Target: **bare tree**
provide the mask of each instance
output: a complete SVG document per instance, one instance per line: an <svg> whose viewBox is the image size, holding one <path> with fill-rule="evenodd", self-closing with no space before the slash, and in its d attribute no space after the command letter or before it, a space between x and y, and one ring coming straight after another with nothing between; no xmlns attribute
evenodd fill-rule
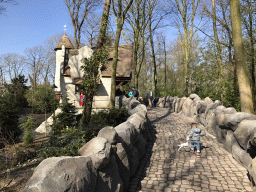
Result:
<svg viewBox="0 0 256 192"><path fill-rule="evenodd" d="M234 46L235 60L237 68L237 73L239 89L240 96L241 110L242 112L253 113L253 105L251 88L246 65L245 52L243 42L242 32L241 21L240 4L239 0L231 0L230 2L231 14L232 30Z"/></svg>
<svg viewBox="0 0 256 192"><path fill-rule="evenodd" d="M147 41L145 37L146 35L146 28L148 24L148 22L147 24L148 19L146 11L146 7L147 1L145 0L135 0L135 1L131 7L127 15L127 19L132 30L133 40L134 44L133 55L133 65L134 85L137 91L138 89L138 79L140 72L142 63L143 63L145 54L144 53L146 41ZM140 62L138 62L139 57L140 58L141 58Z"/></svg>
<svg viewBox="0 0 256 192"><path fill-rule="evenodd" d="M40 81L40 77L42 74L45 63L45 57L46 59L45 53L45 49L40 45L41 46L37 46L25 50L26 58L27 56L26 62L28 66L28 70L29 70L31 75L29 75L31 85L34 86L36 86Z"/></svg>
<svg viewBox="0 0 256 192"><path fill-rule="evenodd" d="M185 0L170 0L169 2L171 6L171 8L174 14L173 15L175 20L174 22L178 28L179 32L184 34L184 39L181 40L184 41L184 50L185 54L184 63L184 72L185 76L184 81L185 85L185 93L187 96L188 92L187 91L188 89L186 81L189 75L189 71L190 65L189 61L191 49L191 44L194 33L195 33L194 28L195 23L195 19L200 1L198 0L191 0L193 1ZM180 22L182 23L183 32L181 32L179 21Z"/></svg>
<svg viewBox="0 0 256 192"><path fill-rule="evenodd" d="M25 67L25 60L24 56L22 56L18 54L10 53L11 54L6 54L2 56L1 63L1 64L3 71L4 74L8 74L9 76L8 80L9 79L10 80L14 78L17 78L19 75L24 73Z"/></svg>
<svg viewBox="0 0 256 192"><path fill-rule="evenodd" d="M96 39L97 35L95 34L98 34L100 29L100 19L99 15L95 14L90 14L86 19L86 26L83 27L82 31L85 36L86 40L87 40L89 45L91 48L95 46L96 46Z"/></svg>
<svg viewBox="0 0 256 192"><path fill-rule="evenodd" d="M4 13L6 10L6 6L5 8L4 4L9 4L7 3L13 4L17 4L16 0L0 0L0 15Z"/></svg>
<svg viewBox="0 0 256 192"><path fill-rule="evenodd" d="M133 0L126 1L124 0L116 0L116 2L113 1L113 10L117 20L117 27L115 41L114 46L113 61L112 66L111 85L110 107L110 108L114 108L115 106L115 101L116 83L116 71L118 59L118 49L121 33L126 15L133 2ZM116 7L119 8L116 10ZM115 8L115 4L116 6ZM126 4L126 8L125 6Z"/></svg>
<svg viewBox="0 0 256 192"><path fill-rule="evenodd" d="M80 45L81 41L81 37L82 27L87 16L93 9L99 5L99 1L97 0L64 0L65 3L68 9L71 19L74 30L75 48L78 49Z"/></svg>

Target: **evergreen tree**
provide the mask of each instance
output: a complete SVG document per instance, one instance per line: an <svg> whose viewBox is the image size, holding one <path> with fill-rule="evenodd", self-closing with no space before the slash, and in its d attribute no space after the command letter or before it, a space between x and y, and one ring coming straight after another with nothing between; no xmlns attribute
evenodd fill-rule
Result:
<svg viewBox="0 0 256 192"><path fill-rule="evenodd" d="M66 94L63 99L63 103L60 104L60 108L62 112L57 115L53 118L54 120L52 127L53 136L54 135L61 135L62 129L63 131L66 127L70 127L74 126L75 122L75 112L76 114L75 106L71 103L68 102L69 100Z"/></svg>
<svg viewBox="0 0 256 192"><path fill-rule="evenodd" d="M25 134L23 138L23 142L25 145L26 146L33 143L33 132L34 124L32 120L32 116L30 116L26 119L28 120L22 124L21 125L22 128L25 129Z"/></svg>

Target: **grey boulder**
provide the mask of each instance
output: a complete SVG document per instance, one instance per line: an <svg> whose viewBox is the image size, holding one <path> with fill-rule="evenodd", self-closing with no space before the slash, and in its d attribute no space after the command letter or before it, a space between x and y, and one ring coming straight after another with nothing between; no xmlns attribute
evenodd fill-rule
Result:
<svg viewBox="0 0 256 192"><path fill-rule="evenodd" d="M110 161L111 146L110 143L108 143L107 139L100 137L95 137L88 142L81 148L79 150L80 155L82 156L91 157L93 164L96 169L100 169L106 166L107 166Z"/></svg>
<svg viewBox="0 0 256 192"><path fill-rule="evenodd" d="M247 150L248 147L250 147L249 141L252 145L254 138L254 134L256 131L256 120L243 120L238 124L237 128L234 133L235 137L239 143L243 148L243 149Z"/></svg>
<svg viewBox="0 0 256 192"><path fill-rule="evenodd" d="M106 139L108 143L113 144L117 143L118 137L116 130L112 127L111 126L107 126L107 127L102 128L98 133L97 137L101 137Z"/></svg>
<svg viewBox="0 0 256 192"><path fill-rule="evenodd" d="M120 176L118 166L116 162L115 156L112 156L110 162L107 166L102 169L99 170L98 174L97 183L95 191L104 192L123 192L124 190L124 184Z"/></svg>
<svg viewBox="0 0 256 192"><path fill-rule="evenodd" d="M223 124L225 125L223 125L226 129L230 129L234 131L235 131L239 123L243 120L256 120L256 116L255 115L243 112L236 112L238 113L230 114L225 114L224 122Z"/></svg>
<svg viewBox="0 0 256 192"><path fill-rule="evenodd" d="M91 159L88 157L83 157L79 156L75 157L69 157L54 157L46 159L39 164L34 173L27 183L23 191L24 192L50 192L48 191L69 192L75 191L84 192L91 192L95 191L96 184L97 180L97 172L93 167Z"/></svg>

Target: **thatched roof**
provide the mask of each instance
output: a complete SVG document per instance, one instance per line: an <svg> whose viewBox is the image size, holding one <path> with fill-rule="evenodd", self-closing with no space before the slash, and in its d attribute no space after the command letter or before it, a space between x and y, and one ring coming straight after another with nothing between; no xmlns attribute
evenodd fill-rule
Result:
<svg viewBox="0 0 256 192"><path fill-rule="evenodd" d="M124 45L119 45L118 52L118 61L117 66L116 77L120 77L129 78L131 77L132 70L133 56L133 44L122 44ZM101 73L103 77L111 77L112 69L113 58L114 50L114 46L108 46L109 53L109 57L108 62L105 67L107 68L101 72L103 73Z"/></svg>
<svg viewBox="0 0 256 192"><path fill-rule="evenodd" d="M55 52L57 49L62 49L62 45L65 45L65 48L70 49L74 49L74 47L70 40L65 33L63 36L56 47L54 48Z"/></svg>

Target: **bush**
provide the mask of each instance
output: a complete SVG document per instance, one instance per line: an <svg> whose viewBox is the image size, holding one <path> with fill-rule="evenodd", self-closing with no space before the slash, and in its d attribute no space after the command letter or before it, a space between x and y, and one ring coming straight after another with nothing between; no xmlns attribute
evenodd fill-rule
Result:
<svg viewBox="0 0 256 192"><path fill-rule="evenodd" d="M60 107L62 112L57 115L58 116L53 117L52 134L55 135L61 135L62 130L66 128L66 127L70 127L74 126L75 122L75 115L76 111L75 110L75 106L71 103L67 102L70 100L66 97L68 96L66 94L64 98L63 97L63 102L62 102Z"/></svg>
<svg viewBox="0 0 256 192"><path fill-rule="evenodd" d="M45 85L41 84L43 85L37 85L35 88L33 85L32 89L28 90L25 95L29 103L29 105L33 107L34 113L43 113L46 111L47 113L53 111L54 107L57 108L56 104L57 105L59 103L55 96L55 94L50 85Z"/></svg>
<svg viewBox="0 0 256 192"><path fill-rule="evenodd" d="M59 139L56 135L52 135L48 143L43 146L38 155L46 158L54 156L77 156L79 155L78 151L84 144L93 138L97 136L99 130L106 126L115 126L126 121L129 116L129 114L127 110L123 108L119 109L112 109L101 111L92 115L91 118L90 124L83 128L83 126L76 127L74 126L68 126L64 127L64 125L61 127L61 124L58 124L61 128Z"/></svg>
<svg viewBox="0 0 256 192"><path fill-rule="evenodd" d="M17 104L13 98L14 98L14 95L12 93L8 92L4 92L0 97L0 109L1 107L0 114L0 131L1 137L5 138L8 140L12 139L10 140L14 141L21 133L21 130L18 123L19 121L19 116Z"/></svg>
<svg viewBox="0 0 256 192"><path fill-rule="evenodd" d="M25 130L25 134L23 138L23 143L26 145L24 146L28 146L28 145L33 143L33 132L34 124L32 120L32 116L28 116L27 121L22 124L21 123L21 127Z"/></svg>
<svg viewBox="0 0 256 192"><path fill-rule="evenodd" d="M90 124L94 125L98 125L101 127L108 126L112 126L114 127L123 122L126 121L129 116L129 115L128 111L124 108L116 109L118 108L114 108L112 109L111 109L100 111L99 112L92 115L91 118Z"/></svg>

